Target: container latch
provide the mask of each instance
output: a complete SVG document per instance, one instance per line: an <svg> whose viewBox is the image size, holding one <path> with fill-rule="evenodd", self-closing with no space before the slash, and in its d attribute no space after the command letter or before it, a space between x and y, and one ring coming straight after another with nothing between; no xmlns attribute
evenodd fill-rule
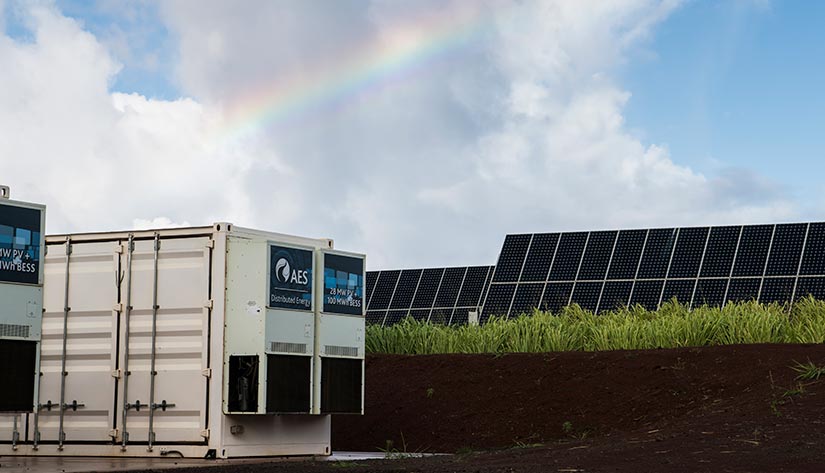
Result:
<svg viewBox="0 0 825 473"><path fill-rule="evenodd" d="M156 403L152 404L151 409L155 410L159 408L163 411L166 411L167 408L175 407L175 403L167 403L167 401L166 400L162 400L161 404Z"/></svg>
<svg viewBox="0 0 825 473"><path fill-rule="evenodd" d="M73 400L71 404L65 403L63 405L63 410L67 410L70 409L73 411L77 411L77 409L81 407L85 407L85 404L81 403L78 403L77 400Z"/></svg>

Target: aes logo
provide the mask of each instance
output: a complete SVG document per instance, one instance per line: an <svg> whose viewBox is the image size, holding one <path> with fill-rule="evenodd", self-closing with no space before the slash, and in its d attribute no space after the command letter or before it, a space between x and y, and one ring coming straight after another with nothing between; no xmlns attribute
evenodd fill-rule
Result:
<svg viewBox="0 0 825 473"><path fill-rule="evenodd" d="M305 270L301 270L293 269L293 265L291 264L290 259L288 256L281 256L277 261L274 270L276 278L280 283L286 283L304 285L308 285L308 272Z"/></svg>
<svg viewBox="0 0 825 473"><path fill-rule="evenodd" d="M312 310L313 290L313 270L314 260L312 251L298 248L285 247L269 244L269 307L296 310Z"/></svg>

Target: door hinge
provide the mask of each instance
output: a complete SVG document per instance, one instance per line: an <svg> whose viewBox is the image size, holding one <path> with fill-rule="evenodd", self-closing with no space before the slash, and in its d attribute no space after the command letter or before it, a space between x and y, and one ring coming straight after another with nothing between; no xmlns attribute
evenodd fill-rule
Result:
<svg viewBox="0 0 825 473"><path fill-rule="evenodd" d="M117 370L112 370L111 375L113 378L120 379L122 375L122 370L120 369L115 369Z"/></svg>
<svg viewBox="0 0 825 473"><path fill-rule="evenodd" d="M215 245L215 241L211 239L207 241L207 242L205 245L206 248L214 249Z"/></svg>
<svg viewBox="0 0 825 473"><path fill-rule="evenodd" d="M113 305L113 311L118 312L123 312L123 305L122 303L118 303Z"/></svg>
<svg viewBox="0 0 825 473"><path fill-rule="evenodd" d="M200 436L206 439L208 439L210 436L210 429L204 429L200 431Z"/></svg>
<svg viewBox="0 0 825 473"><path fill-rule="evenodd" d="M108 435L113 438L117 438L119 435L119 429L110 429Z"/></svg>
<svg viewBox="0 0 825 473"><path fill-rule="evenodd" d="M206 368L201 371L202 376L206 377L207 378L211 378L212 374L212 369L210 368Z"/></svg>
<svg viewBox="0 0 825 473"><path fill-rule="evenodd" d="M214 307L214 301L210 299L204 303L204 308L209 309L213 309Z"/></svg>
<svg viewBox="0 0 825 473"><path fill-rule="evenodd" d="M124 244L120 244L115 247L114 253L117 254L123 254L125 250L125 248Z"/></svg>

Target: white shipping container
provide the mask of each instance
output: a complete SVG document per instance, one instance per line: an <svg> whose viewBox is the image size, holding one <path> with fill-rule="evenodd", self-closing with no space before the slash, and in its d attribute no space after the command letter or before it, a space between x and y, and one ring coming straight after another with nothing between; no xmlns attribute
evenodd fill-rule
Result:
<svg viewBox="0 0 825 473"><path fill-rule="evenodd" d="M32 414L0 415L0 455L58 455L227 457L285 455L326 455L330 453L330 413L362 413L363 405L364 318L362 306L365 256L334 251L332 240L304 238L240 228L224 222L211 227L47 236L38 409ZM342 263L361 270L336 271Z"/></svg>

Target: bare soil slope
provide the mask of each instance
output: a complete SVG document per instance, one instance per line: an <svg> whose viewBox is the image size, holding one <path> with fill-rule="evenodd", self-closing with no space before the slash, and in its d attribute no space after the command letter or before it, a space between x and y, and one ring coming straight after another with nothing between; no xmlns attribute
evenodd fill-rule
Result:
<svg viewBox="0 0 825 473"><path fill-rule="evenodd" d="M385 450L389 440L397 450L453 453L487 449L514 449L500 454L502 458L536 456L574 468L626 463L627 472L646 464L652 467L687 463L697 466L720 461L770 466L766 471L808 464L825 464L825 382L798 381L792 366L808 360L825 367L825 345L742 345L662 350L530 354L419 356L370 356L367 362L366 416L362 417L336 417L333 422L333 448L337 450ZM542 453L517 448L540 443Z"/></svg>

